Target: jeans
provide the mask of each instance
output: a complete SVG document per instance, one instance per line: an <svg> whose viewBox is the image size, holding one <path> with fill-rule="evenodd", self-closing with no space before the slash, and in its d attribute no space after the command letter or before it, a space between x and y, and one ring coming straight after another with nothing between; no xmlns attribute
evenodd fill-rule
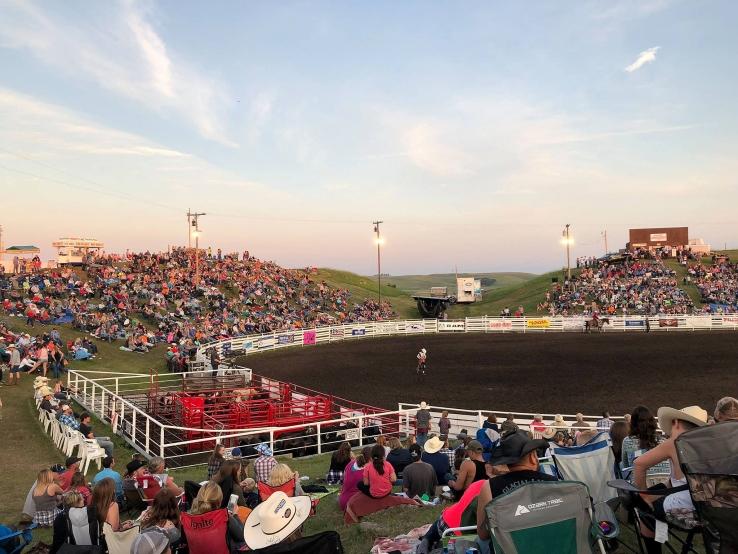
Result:
<svg viewBox="0 0 738 554"><path fill-rule="evenodd" d="M112 457L113 453L114 446L113 442L108 439L104 438L95 438L95 440L101 448L102 447L105 451L107 456Z"/></svg>
<svg viewBox="0 0 738 554"><path fill-rule="evenodd" d="M427 440L428 438L428 431L426 430L421 431L419 429L416 435L416 443L422 448Z"/></svg>

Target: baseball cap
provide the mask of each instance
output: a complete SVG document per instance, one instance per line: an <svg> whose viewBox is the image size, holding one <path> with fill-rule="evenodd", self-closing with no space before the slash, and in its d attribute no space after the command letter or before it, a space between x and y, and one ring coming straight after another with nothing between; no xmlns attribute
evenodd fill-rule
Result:
<svg viewBox="0 0 738 554"><path fill-rule="evenodd" d="M466 450L477 452L483 452L484 450L483 446L482 445L479 441L475 440L471 440L466 447Z"/></svg>
<svg viewBox="0 0 738 554"><path fill-rule="evenodd" d="M73 465L73 464L78 462L81 461L81 458L72 456L73 457L68 457L65 462L65 466L68 468Z"/></svg>
<svg viewBox="0 0 738 554"><path fill-rule="evenodd" d="M146 465L146 463L140 460L133 460L127 464L126 467L127 472L130 474L136 471L142 467Z"/></svg>
<svg viewBox="0 0 738 554"><path fill-rule="evenodd" d="M506 465L515 464L532 451L542 448L549 448L548 441L541 439L531 439L528 434L522 431L518 431L507 434L503 437L491 456L491 462L495 465Z"/></svg>

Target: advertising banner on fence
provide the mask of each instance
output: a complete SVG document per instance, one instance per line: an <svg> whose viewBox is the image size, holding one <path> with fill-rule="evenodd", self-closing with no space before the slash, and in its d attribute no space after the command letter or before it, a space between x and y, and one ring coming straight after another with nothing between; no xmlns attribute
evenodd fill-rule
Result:
<svg viewBox="0 0 738 554"><path fill-rule="evenodd" d="M278 344L289 344L294 343L294 335L290 334L286 334L288 335L280 335L278 338Z"/></svg>
<svg viewBox="0 0 738 554"><path fill-rule="evenodd" d="M637 319L639 320L625 320L624 323L625 327L645 327L645 320L641 319Z"/></svg>
<svg viewBox="0 0 738 554"><path fill-rule="evenodd" d="M344 329L342 328L332 328L330 332L330 337L333 339L340 339L344 338Z"/></svg>
<svg viewBox="0 0 738 554"><path fill-rule="evenodd" d="M722 320L724 326L738 326L738 316L723 316Z"/></svg>
<svg viewBox="0 0 738 554"><path fill-rule="evenodd" d="M465 331L465 321L442 321L442 320L438 322L438 330L442 332L445 331Z"/></svg>
<svg viewBox="0 0 738 554"><path fill-rule="evenodd" d="M258 339L254 342L255 348L259 349L263 349L268 348L274 346L275 342L274 337L263 337Z"/></svg>
<svg viewBox="0 0 738 554"><path fill-rule="evenodd" d="M375 324L375 329L380 333L394 333L398 331L398 324L394 322L379 322Z"/></svg>
<svg viewBox="0 0 738 554"><path fill-rule="evenodd" d="M316 344L316 337L317 335L316 330L312 329L313 330L308 330L304 331L303 336L303 344L306 345L312 345Z"/></svg>
<svg viewBox="0 0 738 554"><path fill-rule="evenodd" d="M585 318L563 318L563 330L583 330L585 325Z"/></svg>
<svg viewBox="0 0 738 554"><path fill-rule="evenodd" d="M678 319L676 318L660 318L659 321L659 327L678 327Z"/></svg>
<svg viewBox="0 0 738 554"><path fill-rule="evenodd" d="M352 329L351 334L354 336L362 336L366 335L366 328L354 328L356 329Z"/></svg>
<svg viewBox="0 0 738 554"><path fill-rule="evenodd" d="M551 323L550 319L527 319L527 328L549 328Z"/></svg>
<svg viewBox="0 0 738 554"><path fill-rule="evenodd" d="M695 328L712 328L712 317L704 317L706 316L700 317L695 316L691 317L686 317L686 325Z"/></svg>
<svg viewBox="0 0 738 554"><path fill-rule="evenodd" d="M406 331L411 333L424 332L425 330L425 322L422 321L418 322L407 322L405 327Z"/></svg>
<svg viewBox="0 0 738 554"><path fill-rule="evenodd" d="M487 326L489 330L498 331L512 330L512 320L491 320L487 322Z"/></svg>

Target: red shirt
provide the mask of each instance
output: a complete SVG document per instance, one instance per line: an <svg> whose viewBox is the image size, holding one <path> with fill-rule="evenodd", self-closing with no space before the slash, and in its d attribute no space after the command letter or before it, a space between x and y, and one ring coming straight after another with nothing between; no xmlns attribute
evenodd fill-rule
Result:
<svg viewBox="0 0 738 554"><path fill-rule="evenodd" d="M65 492L69 490L71 485L71 481L74 474L78 469L77 467L73 467L68 469L62 473L58 477L59 485Z"/></svg>
<svg viewBox="0 0 738 554"><path fill-rule="evenodd" d="M374 467L372 462L367 463L363 468L364 476L368 478L369 484L369 490L372 496L376 498L380 498L389 495L392 490L392 483L390 480L391 475L394 471L390 463L385 460L384 462L384 472L381 476Z"/></svg>

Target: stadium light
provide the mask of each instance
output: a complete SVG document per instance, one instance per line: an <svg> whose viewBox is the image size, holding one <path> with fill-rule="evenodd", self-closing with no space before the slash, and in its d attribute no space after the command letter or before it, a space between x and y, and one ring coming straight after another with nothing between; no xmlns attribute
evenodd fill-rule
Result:
<svg viewBox="0 0 738 554"><path fill-rule="evenodd" d="M384 238L380 234L380 224L384 222L379 220L372 222L374 226L374 231L376 234L374 241L377 246L377 266L378 288L378 301L381 305L381 247L384 243ZM381 306L380 308L380 314L381 312Z"/></svg>
<svg viewBox="0 0 738 554"><path fill-rule="evenodd" d="M567 272L567 281L571 281L570 249L574 242L574 238L570 233L570 224L566 224L564 229L562 233L562 237L561 242L566 248Z"/></svg>

